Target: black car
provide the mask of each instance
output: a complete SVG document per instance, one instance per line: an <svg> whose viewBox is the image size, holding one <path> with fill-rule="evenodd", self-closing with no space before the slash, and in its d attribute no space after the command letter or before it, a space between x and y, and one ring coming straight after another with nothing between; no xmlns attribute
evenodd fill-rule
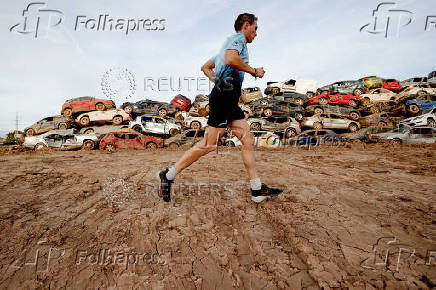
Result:
<svg viewBox="0 0 436 290"><path fill-rule="evenodd" d="M174 105L168 103L150 100L146 99L147 100L142 100L135 103L127 102L122 104L121 108L128 113L134 115L148 114L157 115L160 117L164 118L171 114L176 112Z"/></svg>
<svg viewBox="0 0 436 290"><path fill-rule="evenodd" d="M318 89L317 92L318 95L323 93L334 92L344 93L346 94L350 93L357 96L367 91L367 90L363 82L358 80L350 80L346 81L342 81L333 83L329 85L324 86Z"/></svg>
<svg viewBox="0 0 436 290"><path fill-rule="evenodd" d="M290 99L294 97L303 99L303 103L308 98L303 95L296 93L284 93L284 94L270 98L264 98L252 101L249 105L255 117L261 116L270 117L294 117L299 122L304 116L304 109L302 106L294 104L296 99ZM282 95L288 96L286 98ZM292 97L288 97L292 94Z"/></svg>
<svg viewBox="0 0 436 290"><path fill-rule="evenodd" d="M318 104L316 105L311 105L306 107L306 114L313 115L313 114L332 113L339 115L339 116L348 118L354 120L358 120L361 116L359 111L351 108L334 105L322 105Z"/></svg>

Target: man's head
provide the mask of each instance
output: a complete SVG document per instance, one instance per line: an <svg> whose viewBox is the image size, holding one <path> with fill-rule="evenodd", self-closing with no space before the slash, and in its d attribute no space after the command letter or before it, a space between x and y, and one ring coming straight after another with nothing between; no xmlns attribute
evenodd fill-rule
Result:
<svg viewBox="0 0 436 290"><path fill-rule="evenodd" d="M235 21L234 27L236 32L238 32L243 33L246 39L247 43L251 43L257 35L257 17L256 17L252 14L246 13L244 13L239 15Z"/></svg>

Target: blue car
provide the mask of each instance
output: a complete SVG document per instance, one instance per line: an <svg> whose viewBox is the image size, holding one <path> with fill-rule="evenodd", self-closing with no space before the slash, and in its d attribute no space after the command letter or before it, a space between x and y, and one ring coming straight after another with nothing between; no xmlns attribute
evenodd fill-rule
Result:
<svg viewBox="0 0 436 290"><path fill-rule="evenodd" d="M436 108L436 102L435 97L429 97L431 98L422 99L418 98L406 101L405 104L410 112L414 114L418 113L421 110L430 110L434 108Z"/></svg>

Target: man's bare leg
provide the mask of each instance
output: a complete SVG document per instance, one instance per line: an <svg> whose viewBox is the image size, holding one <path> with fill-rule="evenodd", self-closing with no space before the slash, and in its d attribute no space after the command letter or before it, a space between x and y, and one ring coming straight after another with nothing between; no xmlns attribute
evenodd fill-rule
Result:
<svg viewBox="0 0 436 290"><path fill-rule="evenodd" d="M203 139L188 150L183 155L176 163L174 166L178 174L179 173L186 168L196 161L201 157L216 149L216 145L218 138L222 136L226 128L217 128L208 126Z"/></svg>
<svg viewBox="0 0 436 290"><path fill-rule="evenodd" d="M244 165L247 171L248 175L251 180L258 178L256 170L256 165L254 153L254 137L250 130L248 123L244 118L240 120L236 120L232 121L230 125L230 130L231 128L233 134L242 142L242 157Z"/></svg>

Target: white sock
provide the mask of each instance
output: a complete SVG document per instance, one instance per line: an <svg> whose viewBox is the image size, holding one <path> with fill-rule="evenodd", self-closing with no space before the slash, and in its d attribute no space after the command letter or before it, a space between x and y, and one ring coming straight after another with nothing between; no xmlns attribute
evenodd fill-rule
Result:
<svg viewBox="0 0 436 290"><path fill-rule="evenodd" d="M174 179L176 176L178 172L176 170L174 166L172 168L171 166L166 174L166 178L169 180L174 180Z"/></svg>
<svg viewBox="0 0 436 290"><path fill-rule="evenodd" d="M257 178L250 180L250 186L252 190L260 190L261 188L261 183L260 178Z"/></svg>

